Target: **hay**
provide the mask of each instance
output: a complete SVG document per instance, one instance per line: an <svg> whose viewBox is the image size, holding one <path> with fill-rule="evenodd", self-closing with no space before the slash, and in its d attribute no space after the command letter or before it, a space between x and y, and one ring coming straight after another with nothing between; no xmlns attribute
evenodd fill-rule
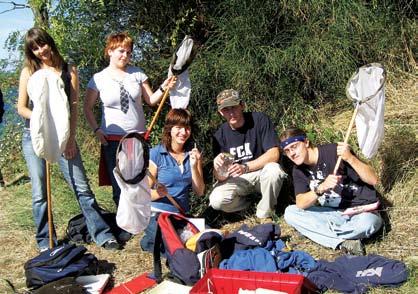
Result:
<svg viewBox="0 0 418 294"><path fill-rule="evenodd" d="M366 249L368 253L379 254L406 262L410 270L411 276L407 284L396 290L373 289L371 293L417 293L416 281L417 277L416 270L418 263L418 239L416 231L418 223L418 205L416 184L418 180L417 163L417 148L416 137L417 133L418 93L418 77L414 75L399 79L395 84L389 74L386 90L387 101L385 115L385 122L386 137L377 157L373 160L373 164L377 169L382 181L379 188L389 205L385 210L390 221L390 226L386 227L382 232L366 243ZM10 221L16 212L11 209L9 203L13 203L12 186L9 190L1 191L0 212L0 241L0 277L11 281L19 291L25 290L25 281L23 265L28 259L37 255L33 229L18 228ZM113 278L110 285L116 285L129 280L145 272L151 272L153 267L152 255L141 251L139 247L139 240L141 236L136 236L127 243L124 250L115 252L107 251L94 245L87 245L88 250L95 254L100 261L101 270L110 273ZM285 223L282 217L273 219L280 224L282 232L282 238L288 242L294 249L307 251L315 258L320 259L333 260L341 254L337 251L322 247L301 236ZM352 114L352 108L344 111L327 109L319 125L332 127L337 132L344 133ZM244 223L250 226L258 224L259 220L255 218L253 213L247 213L238 221L231 221L223 226L223 230L231 232L237 229ZM11 293L10 287L3 281L0 285L0 293ZM327 119L326 113L337 113L331 120ZM58 235L62 237L64 228L58 228ZM168 270L163 266L164 271Z"/></svg>

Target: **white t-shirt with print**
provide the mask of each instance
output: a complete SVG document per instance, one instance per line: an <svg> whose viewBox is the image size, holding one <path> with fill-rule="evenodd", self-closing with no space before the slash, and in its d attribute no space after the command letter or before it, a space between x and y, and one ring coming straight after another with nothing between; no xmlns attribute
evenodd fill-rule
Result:
<svg viewBox="0 0 418 294"><path fill-rule="evenodd" d="M132 66L128 66L126 70L126 74L122 80L114 80L109 73L108 67L96 74L91 78L88 84L88 88L99 92L99 97L102 103L102 116L101 127L104 132L109 135L123 135L132 132L145 132L145 121L142 103L142 83L148 79L147 75L140 68ZM118 82L121 82L130 95L128 112L124 113L121 109L120 98L120 86Z"/></svg>

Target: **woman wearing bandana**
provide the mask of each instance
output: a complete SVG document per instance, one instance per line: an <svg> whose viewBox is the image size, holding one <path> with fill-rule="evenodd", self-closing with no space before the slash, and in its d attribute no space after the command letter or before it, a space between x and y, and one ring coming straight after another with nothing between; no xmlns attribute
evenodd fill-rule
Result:
<svg viewBox="0 0 418 294"><path fill-rule="evenodd" d="M156 105L161 99L166 88L172 88L176 82L176 77L166 79L156 92L153 92L148 81L148 78L141 68L129 65L133 48L133 40L125 33L115 33L108 36L104 53L109 60L109 66L93 76L88 83L84 108L86 118L91 128L95 135L101 143L101 157L99 171L99 185L106 185L111 184L113 192L113 199L116 205L119 203L120 189L113 175L113 170L116 164L116 151L119 141L125 134L133 132L141 133L145 132L145 119L142 104L142 99L150 106ZM102 117L100 126L96 121L93 111L94 105L99 97L102 105Z"/></svg>
<svg viewBox="0 0 418 294"><path fill-rule="evenodd" d="M381 216L376 210L379 205L378 195L374 187L378 183L378 178L373 168L360 160L352 153L348 144L341 143L313 146L307 138L305 132L296 128L289 128L280 135L280 146L284 153L295 165L293 169L293 178L296 201L296 205L287 206L284 217L287 223L292 226L302 234L321 245L335 249L340 249L346 253L360 255L365 253L361 239L369 237L379 230L383 222ZM339 155L343 159L336 174L332 174Z"/></svg>

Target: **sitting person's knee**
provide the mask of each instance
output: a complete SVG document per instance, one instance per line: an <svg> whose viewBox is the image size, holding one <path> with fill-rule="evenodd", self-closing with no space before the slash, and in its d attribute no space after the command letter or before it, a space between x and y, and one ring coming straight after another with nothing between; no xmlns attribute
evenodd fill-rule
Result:
<svg viewBox="0 0 418 294"><path fill-rule="evenodd" d="M209 196L209 204L213 209L218 210L223 210L225 200L224 199L223 194L217 191L216 188L215 188Z"/></svg>
<svg viewBox="0 0 418 294"><path fill-rule="evenodd" d="M262 172L261 177L275 181L282 180L287 177L287 175L279 164L274 162L272 162L265 165Z"/></svg>
<svg viewBox="0 0 418 294"><path fill-rule="evenodd" d="M209 199L209 204L213 209L218 210L222 210L222 202L217 199L215 199L211 197Z"/></svg>
<svg viewBox="0 0 418 294"><path fill-rule="evenodd" d="M294 220L297 213L297 209L298 210L300 209L295 205L289 205L285 210L284 215L284 219L286 222L286 223L290 224L294 223Z"/></svg>
<svg viewBox="0 0 418 294"><path fill-rule="evenodd" d="M361 214L361 219L358 223L358 229L364 232L365 232L366 236L368 237L372 235L378 231L382 226L383 224L383 220L379 214L371 213L365 213Z"/></svg>

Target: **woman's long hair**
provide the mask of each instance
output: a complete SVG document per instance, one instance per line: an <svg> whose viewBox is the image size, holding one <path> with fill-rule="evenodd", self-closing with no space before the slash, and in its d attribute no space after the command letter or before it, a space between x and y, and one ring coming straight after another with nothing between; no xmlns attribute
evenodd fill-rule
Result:
<svg viewBox="0 0 418 294"><path fill-rule="evenodd" d="M33 73L41 68L42 61L35 56L32 50L37 46L42 46L46 44L51 48L52 64L55 68L61 69L64 65L64 61L58 50L54 40L44 29L35 27L28 30L25 37L24 49L25 55L25 66L29 68L30 72Z"/></svg>
<svg viewBox="0 0 418 294"><path fill-rule="evenodd" d="M175 126L179 126L188 128L192 129L192 120L191 115L189 111L184 109L171 109L168 113L166 117L161 140L163 145L168 151L172 152L171 139L172 141L171 134L171 129ZM191 137L185 142L185 147L189 141Z"/></svg>

